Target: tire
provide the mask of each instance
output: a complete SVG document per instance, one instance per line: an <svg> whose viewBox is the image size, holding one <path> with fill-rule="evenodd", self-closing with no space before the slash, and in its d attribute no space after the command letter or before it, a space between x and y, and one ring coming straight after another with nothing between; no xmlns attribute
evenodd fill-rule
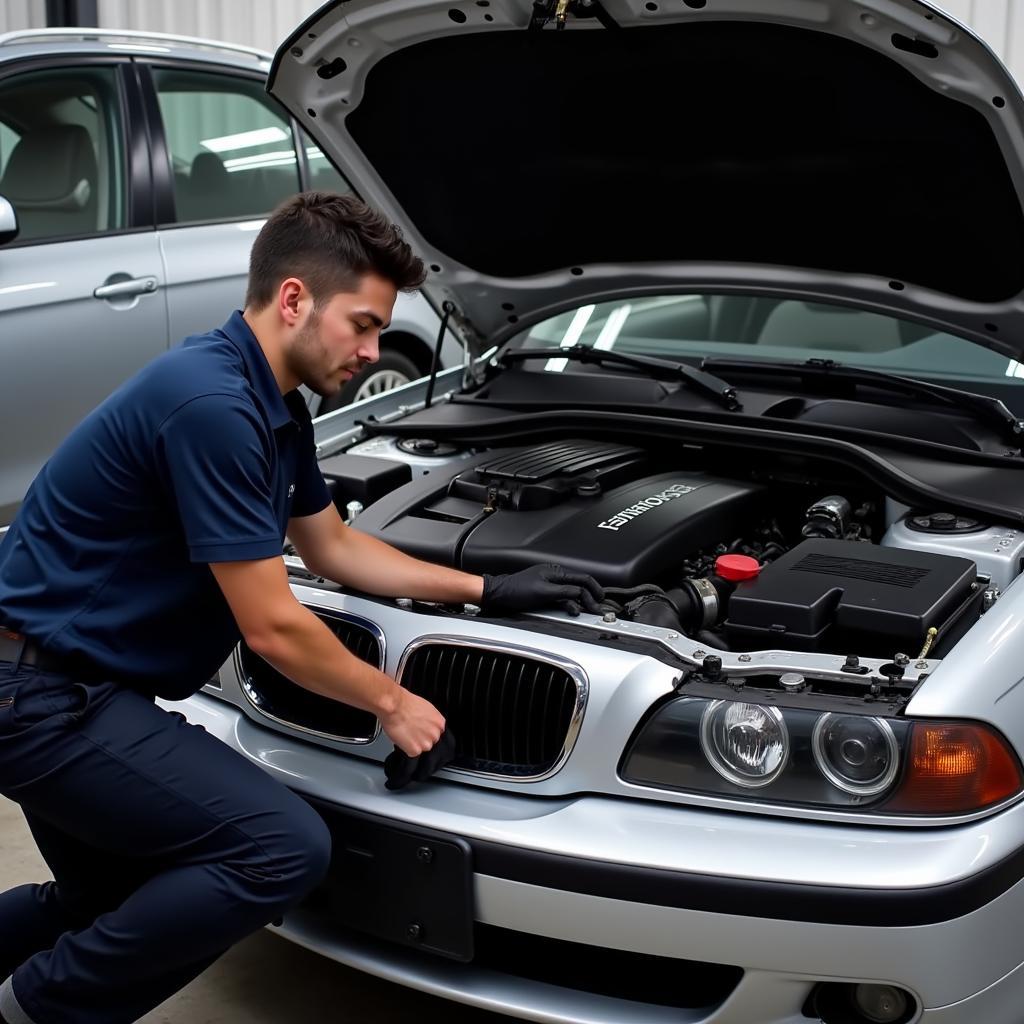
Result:
<svg viewBox="0 0 1024 1024"><path fill-rule="evenodd" d="M369 365L344 385L337 394L323 399L317 415L323 415L358 400L385 392L422 376L421 371L409 357L392 349L383 349L377 362Z"/></svg>

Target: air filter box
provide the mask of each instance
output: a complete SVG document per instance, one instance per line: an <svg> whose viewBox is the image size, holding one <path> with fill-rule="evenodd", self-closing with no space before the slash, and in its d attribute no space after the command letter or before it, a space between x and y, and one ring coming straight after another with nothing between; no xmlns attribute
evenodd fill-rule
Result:
<svg viewBox="0 0 1024 1024"><path fill-rule="evenodd" d="M729 600L726 632L732 642L741 649L783 648L889 657L898 650L915 655L923 645L930 626L939 629L939 648L947 648L978 618L983 592L975 587L977 571L974 561L964 558L846 541L811 539L798 544L784 556L765 567L756 579L740 583Z"/></svg>

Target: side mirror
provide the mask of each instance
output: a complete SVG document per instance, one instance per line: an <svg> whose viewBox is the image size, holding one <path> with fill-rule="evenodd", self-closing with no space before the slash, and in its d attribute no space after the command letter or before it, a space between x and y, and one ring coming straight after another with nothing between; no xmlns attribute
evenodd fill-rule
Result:
<svg viewBox="0 0 1024 1024"><path fill-rule="evenodd" d="M8 243L18 235L19 229L17 215L13 206L6 198L0 195L0 245Z"/></svg>

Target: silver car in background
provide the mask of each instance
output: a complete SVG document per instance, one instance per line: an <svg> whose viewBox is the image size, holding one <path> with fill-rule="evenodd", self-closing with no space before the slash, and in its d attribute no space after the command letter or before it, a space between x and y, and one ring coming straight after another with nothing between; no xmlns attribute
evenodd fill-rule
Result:
<svg viewBox="0 0 1024 1024"><path fill-rule="evenodd" d="M267 213L287 196L307 187L349 192L350 186L293 118L264 91L271 55L244 47L193 39L106 30L17 31L0 37L0 368L0 526L10 521L35 474L66 434L93 407L152 358L190 334L218 325L243 302L250 246ZM419 377L428 371L440 321L426 299L415 293L399 297L391 329L381 339L381 359L328 404L313 410L323 412ZM450 339L442 359L459 360L459 348Z"/></svg>

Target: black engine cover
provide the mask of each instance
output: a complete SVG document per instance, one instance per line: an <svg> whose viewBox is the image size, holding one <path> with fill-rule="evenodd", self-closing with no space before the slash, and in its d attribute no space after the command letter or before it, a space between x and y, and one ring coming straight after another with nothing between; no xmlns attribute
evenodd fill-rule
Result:
<svg viewBox="0 0 1024 1024"><path fill-rule="evenodd" d="M476 572L512 571L541 562L557 562L567 568L590 573L606 586L629 587L658 580L697 549L740 534L749 523L759 488L688 470L651 473L647 455L638 449L585 441L572 441L487 453L469 465L462 463L399 489L368 508L359 516L358 527L413 555Z"/></svg>

